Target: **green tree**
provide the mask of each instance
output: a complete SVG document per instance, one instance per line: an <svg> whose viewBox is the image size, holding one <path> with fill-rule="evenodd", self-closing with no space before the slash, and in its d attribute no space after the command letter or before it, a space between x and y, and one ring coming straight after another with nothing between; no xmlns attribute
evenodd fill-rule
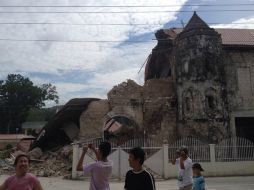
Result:
<svg viewBox="0 0 254 190"><path fill-rule="evenodd" d="M55 114L57 109L56 105L55 107L47 108L31 108L29 111L28 115L26 119L26 121L49 121Z"/></svg>
<svg viewBox="0 0 254 190"><path fill-rule="evenodd" d="M8 74L6 81L0 81L0 103L1 107L0 112L1 112L0 121L2 122L0 126L2 132L15 133L17 128L19 132L22 124L20 123L24 122L26 117L27 117L28 113L31 108L40 108L45 106L45 101L49 100L54 101L58 104L58 97L56 87L50 84L44 84L41 86L35 86L32 81L28 78L26 78L19 74Z"/></svg>

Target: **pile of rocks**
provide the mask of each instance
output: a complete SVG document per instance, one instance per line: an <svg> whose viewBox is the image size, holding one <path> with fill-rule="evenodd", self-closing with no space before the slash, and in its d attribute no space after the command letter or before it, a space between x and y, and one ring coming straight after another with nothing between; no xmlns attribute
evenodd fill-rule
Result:
<svg viewBox="0 0 254 190"><path fill-rule="evenodd" d="M42 152L42 150L38 147L27 153L30 157L31 162L30 163L30 172L37 176L43 177L58 176L68 176L71 174L72 166L72 146L68 145L68 146L63 147L53 152L51 151ZM14 159L12 158L8 158L4 160L2 160L1 165L2 166L0 172L2 173L9 174L10 172L14 172L14 167L9 167L13 165ZM21 151L17 151L13 153L14 157L21 153Z"/></svg>
<svg viewBox="0 0 254 190"><path fill-rule="evenodd" d="M66 146L58 150L53 152L49 151L42 153L40 149L38 148L32 150L29 154L31 159L30 170L32 173L38 176L48 177L51 176L65 176L70 174L72 169L72 146Z"/></svg>
<svg viewBox="0 0 254 190"><path fill-rule="evenodd" d="M10 159L0 159L0 174L11 174L14 170L13 163L12 165L12 160Z"/></svg>

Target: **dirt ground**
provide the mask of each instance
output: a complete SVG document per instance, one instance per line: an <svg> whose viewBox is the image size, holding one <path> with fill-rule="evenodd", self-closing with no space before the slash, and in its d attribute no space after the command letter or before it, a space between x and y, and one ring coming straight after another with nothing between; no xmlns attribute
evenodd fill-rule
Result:
<svg viewBox="0 0 254 190"><path fill-rule="evenodd" d="M206 189L209 190L242 190L240 189L249 190L253 190L254 188L254 176L243 176L241 177L220 177L206 178ZM40 177L39 179L44 189L45 190L79 190L83 189L84 190L88 190L89 188L89 180L67 180L63 179L60 177L49 177L51 178L44 177ZM177 190L176 182L175 178L170 180L156 181L156 184L157 190ZM111 180L110 185L111 190L123 190L124 183L123 181ZM0 183L2 183L6 179L7 175L0 175Z"/></svg>

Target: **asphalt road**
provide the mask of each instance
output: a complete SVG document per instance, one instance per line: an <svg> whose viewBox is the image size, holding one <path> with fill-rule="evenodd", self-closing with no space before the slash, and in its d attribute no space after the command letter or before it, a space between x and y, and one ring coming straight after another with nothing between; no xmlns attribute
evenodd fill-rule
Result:
<svg viewBox="0 0 254 190"><path fill-rule="evenodd" d="M254 176L243 176L239 177L218 177L206 178L206 190L254 190ZM60 178L39 178L44 189L45 190L82 190L80 189L88 190L89 188L89 181L87 180L83 181L79 180L64 180ZM156 181L156 184L157 190L176 190L178 189L176 185L176 180L172 179L170 180L160 181ZM111 190L123 190L123 186L124 184L123 182L115 181L111 181L110 184ZM2 183L7 176L5 175L1 175L0 178L0 183Z"/></svg>

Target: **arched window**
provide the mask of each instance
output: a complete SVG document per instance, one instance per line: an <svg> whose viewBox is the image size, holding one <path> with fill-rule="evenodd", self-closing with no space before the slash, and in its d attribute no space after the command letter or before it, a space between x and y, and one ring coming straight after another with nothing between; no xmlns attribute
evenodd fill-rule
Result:
<svg viewBox="0 0 254 190"><path fill-rule="evenodd" d="M193 108L194 110L193 99L193 93L192 89L189 89L183 92L182 102L183 110L183 114L188 117L191 117L192 116L194 111Z"/></svg>
<svg viewBox="0 0 254 190"><path fill-rule="evenodd" d="M216 109L217 105L216 98L216 90L213 88L208 88L205 93L205 98L206 108L212 110Z"/></svg>
<svg viewBox="0 0 254 190"><path fill-rule="evenodd" d="M191 110L191 106L190 97L185 97L185 110L188 112L192 111Z"/></svg>

